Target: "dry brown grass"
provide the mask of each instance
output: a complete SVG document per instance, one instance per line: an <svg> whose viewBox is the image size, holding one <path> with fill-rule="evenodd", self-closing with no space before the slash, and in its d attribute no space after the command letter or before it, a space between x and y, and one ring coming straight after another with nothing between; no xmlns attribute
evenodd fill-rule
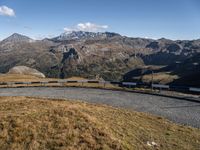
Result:
<svg viewBox="0 0 200 150"><path fill-rule="evenodd" d="M23 82L37 81L42 80L42 78L34 77L36 76L26 75L12 74L3 74L1 75L0 76L0 82L16 82L25 81Z"/></svg>
<svg viewBox="0 0 200 150"><path fill-rule="evenodd" d="M60 79L52 78L41 78L34 76L29 75L15 74L1 74L0 77L0 82L25 82L44 81L58 80ZM85 78L77 77L73 77L69 78L66 79L70 80L85 80Z"/></svg>
<svg viewBox="0 0 200 150"><path fill-rule="evenodd" d="M34 150L43 149L120 149L155 149L174 150L179 149L183 150L186 149L191 150L200 149L200 130L193 128L176 125L163 118L146 114L111 107L103 105L96 105L83 102L78 102L58 100L53 100L25 97L0 97L0 149L30 149ZM158 146L148 146L147 141L151 142L155 142Z"/></svg>
<svg viewBox="0 0 200 150"><path fill-rule="evenodd" d="M153 81L157 83L164 84L171 83L169 82L175 81L173 80L180 78L176 75L172 75L168 72L164 72L160 73L154 73L153 76ZM152 80L152 75L150 74L148 75L144 75L142 79L143 82L151 82Z"/></svg>

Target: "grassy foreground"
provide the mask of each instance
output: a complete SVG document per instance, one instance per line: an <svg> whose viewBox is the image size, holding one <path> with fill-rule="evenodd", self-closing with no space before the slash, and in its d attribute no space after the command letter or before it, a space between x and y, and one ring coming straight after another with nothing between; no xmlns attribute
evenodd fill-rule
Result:
<svg viewBox="0 0 200 150"><path fill-rule="evenodd" d="M176 125L163 118L142 113L119 109L103 105L90 104L83 102L79 102L59 100L51 100L39 98L21 97L0 97L0 149L30 149L34 150L43 149L104 149L113 149L117 150L122 149L149 149L178 150L176 149L185 150L183 149L194 150L200 148L200 130L198 129Z"/></svg>

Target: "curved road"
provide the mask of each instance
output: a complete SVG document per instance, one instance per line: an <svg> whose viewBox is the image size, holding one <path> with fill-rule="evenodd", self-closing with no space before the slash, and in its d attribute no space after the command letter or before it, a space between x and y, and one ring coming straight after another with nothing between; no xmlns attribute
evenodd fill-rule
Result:
<svg viewBox="0 0 200 150"><path fill-rule="evenodd" d="M173 122L200 128L200 103L177 99L173 98L169 98L144 94L135 93L119 91L115 91L99 89L83 88L58 88L52 87L50 88L46 87L40 87L36 88L0 88L0 96L34 96L38 97L59 98L63 98L86 101L93 103L97 103L110 105L116 107L121 107L130 109L138 111L146 112L157 115L167 118Z"/></svg>

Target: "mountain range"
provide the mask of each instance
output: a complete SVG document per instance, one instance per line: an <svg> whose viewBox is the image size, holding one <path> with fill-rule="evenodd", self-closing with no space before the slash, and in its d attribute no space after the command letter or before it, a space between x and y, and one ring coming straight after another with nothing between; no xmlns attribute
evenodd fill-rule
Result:
<svg viewBox="0 0 200 150"><path fill-rule="evenodd" d="M176 40L176 41L163 38L158 40L141 38L136 38L128 37L115 33L106 32L98 33L79 31L65 32L59 36L49 39L48 38L41 40L34 40L26 36L15 33L9 37L1 41L0 42L0 73L6 73L12 67L21 65L34 68L45 74L48 77L65 78L73 76L79 76L87 78L93 78L100 77L106 80L113 80L136 81L151 82L150 76L154 73L154 79L156 83L184 85L200 86L200 40Z"/></svg>

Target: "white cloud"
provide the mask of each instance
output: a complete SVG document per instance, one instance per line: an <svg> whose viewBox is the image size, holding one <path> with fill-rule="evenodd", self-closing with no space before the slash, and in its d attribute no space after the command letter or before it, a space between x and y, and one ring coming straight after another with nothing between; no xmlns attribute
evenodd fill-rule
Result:
<svg viewBox="0 0 200 150"><path fill-rule="evenodd" d="M16 15L15 14L14 10L6 6L0 6L0 15L4 16L8 16L12 17Z"/></svg>
<svg viewBox="0 0 200 150"><path fill-rule="evenodd" d="M64 30L66 32L76 31L76 29L65 27Z"/></svg>
<svg viewBox="0 0 200 150"><path fill-rule="evenodd" d="M97 32L102 31L108 29L108 25L100 25L88 22L86 23L79 23L75 26L71 28L66 27L65 29L64 27L65 32L78 31L84 31L93 32Z"/></svg>
<svg viewBox="0 0 200 150"><path fill-rule="evenodd" d="M108 28L108 26L106 25L99 25L88 22L89 23L79 23L77 26L78 29L84 31L91 31L95 32L100 30L104 30Z"/></svg>

